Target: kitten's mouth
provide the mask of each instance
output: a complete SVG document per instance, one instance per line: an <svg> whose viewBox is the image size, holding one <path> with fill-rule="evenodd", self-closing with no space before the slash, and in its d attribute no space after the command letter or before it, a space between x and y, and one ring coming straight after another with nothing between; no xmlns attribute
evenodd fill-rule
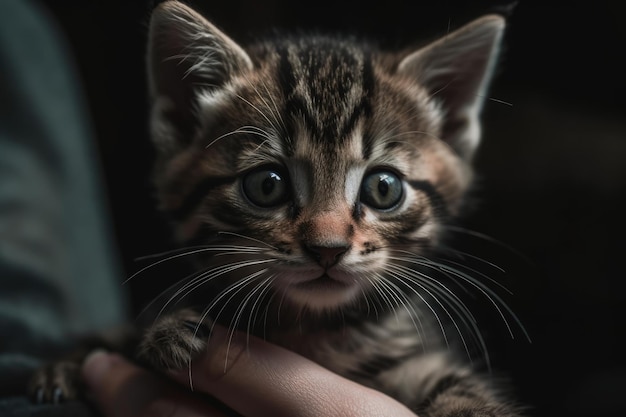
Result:
<svg viewBox="0 0 626 417"><path fill-rule="evenodd" d="M353 301L358 296L360 286L357 279L349 274L335 269L331 271L321 271L297 274L290 279L285 283L284 292L285 296L297 304L304 305L313 310L332 310Z"/></svg>
<svg viewBox="0 0 626 417"><path fill-rule="evenodd" d="M331 289L343 289L348 287L351 285L347 282L333 278L326 273L325 273L320 276L316 278L296 284L297 287L304 289L309 289L313 290L320 289L324 290Z"/></svg>

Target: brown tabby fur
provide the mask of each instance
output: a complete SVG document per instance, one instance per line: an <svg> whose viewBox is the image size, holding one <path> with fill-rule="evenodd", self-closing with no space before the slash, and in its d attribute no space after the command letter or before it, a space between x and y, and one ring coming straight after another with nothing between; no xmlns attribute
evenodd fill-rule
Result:
<svg viewBox="0 0 626 417"><path fill-rule="evenodd" d="M140 358L157 370L184 367L204 346L213 321L259 335L310 358L333 371L396 398L421 416L518 416L518 409L500 395L493 379L472 370L447 345L442 315L455 324L452 311L463 324L471 320L464 304L437 281L437 273L444 265L429 258L447 221L458 212L472 178L470 163L480 137L479 115L497 54L504 23L500 16L485 16L421 49L384 53L371 44L323 35L274 37L243 48L182 2L169 1L156 8L150 25L149 71L152 99L152 135L159 152L154 178L162 210L170 215L180 243L188 248L179 256L194 257L198 272L177 283L164 308L181 302L190 307L165 315L147 330L140 345ZM49 386L43 395L41 381L32 388L44 399L50 399ZM397 191L399 198L379 205L377 197L383 200ZM455 276L468 280L464 272L457 271Z"/></svg>

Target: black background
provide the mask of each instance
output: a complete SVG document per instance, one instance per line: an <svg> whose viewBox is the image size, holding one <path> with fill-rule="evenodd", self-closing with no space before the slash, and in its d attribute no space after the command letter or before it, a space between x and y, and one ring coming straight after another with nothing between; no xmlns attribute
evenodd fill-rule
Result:
<svg viewBox="0 0 626 417"><path fill-rule="evenodd" d="M484 112L484 140L476 160L479 181L476 209L466 220L468 227L488 235L526 255L523 259L500 244L469 240L464 244L507 270L504 282L515 294L506 299L524 323L533 341L528 344L517 329L512 341L498 318L484 322L495 367L511 374L521 399L532 406L532 416L626 416L626 364L624 350L626 223L626 107L624 6L617 2L562 2L570 6L558 6L543 2L520 1L510 18L501 65L489 96L497 100L488 100ZM147 101L145 91L144 59L147 24L153 1L76 1L44 1L68 39L86 95L98 143L118 243L127 275L139 269L134 258L169 248L165 226L155 211L149 179L152 153L147 135ZM198 0L190 2L237 40L248 41L254 33L275 26L285 28L313 28L356 32L381 39L390 46L406 45L424 37L434 37L508 3L489 1L402 1L348 2L319 0L314 2L233 0L216 2ZM141 303L148 293L144 284L129 287L134 299Z"/></svg>

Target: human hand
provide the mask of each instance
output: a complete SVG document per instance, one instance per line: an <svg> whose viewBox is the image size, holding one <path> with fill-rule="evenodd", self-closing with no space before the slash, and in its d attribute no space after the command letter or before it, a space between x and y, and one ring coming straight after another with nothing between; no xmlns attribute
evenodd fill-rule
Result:
<svg viewBox="0 0 626 417"><path fill-rule="evenodd" d="M95 402L106 416L132 417L143 416L198 417L240 415L247 417L266 416L311 416L320 417L329 416L362 417L373 416L416 417L406 407L390 397L337 375L309 360L292 352L254 337L238 333L230 340L228 332L217 325L211 335L206 352L193 360L191 370L187 369L169 372L170 380L134 365L118 355L101 352L93 354L86 360L82 370L84 378ZM189 391L190 379L193 383L193 392ZM217 399L224 407L212 399Z"/></svg>

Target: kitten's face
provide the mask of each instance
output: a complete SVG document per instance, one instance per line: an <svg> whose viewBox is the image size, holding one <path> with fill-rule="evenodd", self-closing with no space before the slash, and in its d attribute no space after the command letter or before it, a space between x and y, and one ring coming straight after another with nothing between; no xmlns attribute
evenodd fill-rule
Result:
<svg viewBox="0 0 626 417"><path fill-rule="evenodd" d="M153 133L163 152L156 177L163 208L176 219L178 235L184 243L209 235L208 244L224 246L226 254L206 260L213 269L232 265L232 272L219 274L223 290L233 292L247 280L259 282L258 291L280 293L285 300L315 310L327 310L354 303L383 284L395 264L409 251L414 257L436 242L438 228L445 216L456 211L469 182L468 155L478 110L467 104L458 107L466 112L456 117L432 89L417 80L413 71L424 66L422 56L382 55L346 42L322 38L286 40L258 45L244 51L199 16L177 4L160 12L179 27L168 30L193 43L183 30L185 21L200 25L208 34L204 51L216 55L215 61L200 60L187 66L188 93L181 94L170 86L159 89L159 74L153 75L155 94ZM157 36L164 17L158 14L152 37ZM184 64L189 55L178 60Z"/></svg>

